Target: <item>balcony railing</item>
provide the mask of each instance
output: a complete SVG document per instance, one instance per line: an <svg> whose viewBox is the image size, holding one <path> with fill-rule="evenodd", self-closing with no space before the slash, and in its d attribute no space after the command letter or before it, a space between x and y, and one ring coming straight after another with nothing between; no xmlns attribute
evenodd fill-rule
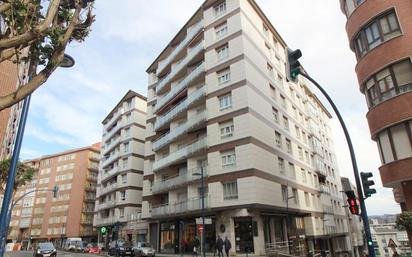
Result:
<svg viewBox="0 0 412 257"><path fill-rule="evenodd" d="M100 194L100 196L107 193L112 191L118 188L118 184L116 183L114 183L110 185L105 187L106 188L100 187L99 196Z"/></svg>
<svg viewBox="0 0 412 257"><path fill-rule="evenodd" d="M330 194L330 190L329 187L325 186L327 185L321 184L320 183L319 188L321 190L319 190L321 193Z"/></svg>
<svg viewBox="0 0 412 257"><path fill-rule="evenodd" d="M167 191L172 190L179 187L180 186L185 185L193 181L200 180L200 176L198 175L192 175L195 173L200 173L200 168L195 168L188 171L187 171L183 174L172 177L170 177L164 180L157 182L154 183L152 187L152 193L158 193ZM203 171L204 177L208 177L207 169L205 166Z"/></svg>
<svg viewBox="0 0 412 257"><path fill-rule="evenodd" d="M193 80L194 80L201 74L205 71L205 66L203 61L202 63L192 70L191 73L180 82L171 88L171 90L162 97L158 98L154 112L156 112L174 97L180 92L184 89L188 87Z"/></svg>
<svg viewBox="0 0 412 257"><path fill-rule="evenodd" d="M203 29L203 20L191 27L186 36L172 51L167 58L164 59L160 61L158 65L157 74L160 74L174 59L187 45L197 33Z"/></svg>
<svg viewBox="0 0 412 257"><path fill-rule="evenodd" d="M204 45L203 41L194 47L190 49L188 49L188 52L185 58L179 63L174 66L169 74L164 78L160 81L159 81L157 87L156 85L156 90L159 94L164 89L166 85L170 83L178 73L190 63L190 61L204 49Z"/></svg>
<svg viewBox="0 0 412 257"><path fill-rule="evenodd" d="M115 160L119 158L120 152L121 151L115 151L115 153L108 158L102 162L102 166L104 167L106 166Z"/></svg>
<svg viewBox="0 0 412 257"><path fill-rule="evenodd" d="M127 220L125 216L123 217L109 216L111 217L102 218L98 217L97 219L96 217L96 225L98 226L114 224L118 222L126 222Z"/></svg>
<svg viewBox="0 0 412 257"><path fill-rule="evenodd" d="M332 206L330 205L323 205L322 207L322 211L325 213L330 214L334 214L334 211Z"/></svg>
<svg viewBox="0 0 412 257"><path fill-rule="evenodd" d="M191 94L187 96L187 98L175 106L166 113L159 117L155 124L154 130L158 130L167 124L180 114L185 111L199 100L203 98L206 94L206 90L205 86L203 86Z"/></svg>
<svg viewBox="0 0 412 257"><path fill-rule="evenodd" d="M114 113L112 118L105 124L107 125L104 125L104 129L105 129L111 126L115 120L116 121L124 112L124 110L125 109L121 108L119 109Z"/></svg>
<svg viewBox="0 0 412 257"><path fill-rule="evenodd" d="M208 112L204 111L203 112L197 113L194 118L192 118L175 128L174 128L155 141L154 140L153 146L153 150L156 151L160 149L162 147L172 142L177 139L181 136L186 134L187 132L203 123L207 120L207 113Z"/></svg>
<svg viewBox="0 0 412 257"><path fill-rule="evenodd" d="M102 152L102 155L104 155L110 151L115 146L121 141L121 136L119 135L116 139L112 140L109 144L106 144L105 148Z"/></svg>
<svg viewBox="0 0 412 257"><path fill-rule="evenodd" d="M115 167L114 167L109 171L107 173L103 173L102 176L102 180L104 180L108 177L118 172L119 171L119 167L117 166Z"/></svg>
<svg viewBox="0 0 412 257"><path fill-rule="evenodd" d="M98 210L106 209L114 207L117 203L117 201L115 200L110 200L112 201L107 201L103 203L98 204Z"/></svg>
<svg viewBox="0 0 412 257"><path fill-rule="evenodd" d="M206 137L204 137L178 150L171 153L165 157L161 158L154 162L153 167L153 171L157 171L161 169L171 165L179 161L187 158L207 148L207 141Z"/></svg>
<svg viewBox="0 0 412 257"><path fill-rule="evenodd" d="M111 129L110 132L106 133L104 137L103 136L103 141L105 141L109 138L114 137L112 136L119 132L120 129L125 125L124 122L125 121L119 120L116 126Z"/></svg>
<svg viewBox="0 0 412 257"><path fill-rule="evenodd" d="M172 215L190 212L197 211L201 210L202 206L202 202L201 197L197 197L195 198L189 199L185 201L176 203L168 204L157 206L152 208L151 213L152 217L156 217ZM210 208L209 197L210 196L205 196L204 201L204 205L205 209Z"/></svg>

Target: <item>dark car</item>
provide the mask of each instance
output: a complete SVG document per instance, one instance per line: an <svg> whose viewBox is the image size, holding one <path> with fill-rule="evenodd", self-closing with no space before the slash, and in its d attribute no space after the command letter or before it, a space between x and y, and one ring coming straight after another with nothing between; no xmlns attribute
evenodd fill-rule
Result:
<svg viewBox="0 0 412 257"><path fill-rule="evenodd" d="M116 240L118 241L112 241L109 245L108 255L113 255L117 257L130 256L130 257L134 256L134 253L133 246L130 242L126 242L121 240Z"/></svg>
<svg viewBox="0 0 412 257"><path fill-rule="evenodd" d="M34 248L34 252L33 256L36 257L55 257L57 256L57 252L55 247L54 246L51 242L43 242L45 243L40 243Z"/></svg>

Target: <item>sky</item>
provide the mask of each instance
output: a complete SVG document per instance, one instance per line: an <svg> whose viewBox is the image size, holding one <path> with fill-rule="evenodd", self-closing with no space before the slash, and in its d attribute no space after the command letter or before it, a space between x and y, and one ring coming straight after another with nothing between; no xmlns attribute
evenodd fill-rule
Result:
<svg viewBox="0 0 412 257"><path fill-rule="evenodd" d="M199 7L204 0L151 0L127 0L117 1L97 0L95 7L96 21L88 39L82 44L74 43L67 48L66 53L70 54L76 61L74 68L57 70L45 84L33 94L21 154L23 160L78 147L90 145L101 140L102 128L101 122L127 91L130 89L147 96L147 76L145 71L172 38ZM291 49L300 48L303 54L301 62L312 77L318 81L334 100L346 122L353 141L360 171L373 172L378 193L366 200L369 215L400 213L399 205L394 201L391 189L382 187L378 169L381 164L376 144L370 138L369 130L365 116L367 112L366 101L360 92L354 69L356 64L355 54L349 49L345 27L346 19L340 9L338 0L256 0L259 5ZM341 176L349 177L353 181L353 172L346 142L337 120L333 118L332 123L336 153Z"/></svg>

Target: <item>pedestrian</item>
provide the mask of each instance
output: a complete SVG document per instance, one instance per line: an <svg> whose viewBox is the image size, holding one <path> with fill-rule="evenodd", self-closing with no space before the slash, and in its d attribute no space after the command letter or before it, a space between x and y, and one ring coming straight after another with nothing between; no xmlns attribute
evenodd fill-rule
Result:
<svg viewBox="0 0 412 257"><path fill-rule="evenodd" d="M220 238L219 234L216 242L216 248L218 252L218 256L220 257L224 257L223 252L223 245L224 243L221 237Z"/></svg>
<svg viewBox="0 0 412 257"><path fill-rule="evenodd" d="M197 236L196 236L194 240L193 241L193 255L194 257L198 257L198 251L200 244L200 242Z"/></svg>
<svg viewBox="0 0 412 257"><path fill-rule="evenodd" d="M181 255L182 257L185 252L187 247L187 241L183 238L182 237L181 244Z"/></svg>
<svg viewBox="0 0 412 257"><path fill-rule="evenodd" d="M229 239L228 239L226 235L224 242L224 244L226 255L226 257L229 257L229 252L231 248L231 243Z"/></svg>

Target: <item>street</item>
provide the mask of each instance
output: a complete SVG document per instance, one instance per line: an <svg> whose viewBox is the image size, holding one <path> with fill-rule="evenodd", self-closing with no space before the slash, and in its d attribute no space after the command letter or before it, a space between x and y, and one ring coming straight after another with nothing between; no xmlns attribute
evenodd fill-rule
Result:
<svg viewBox="0 0 412 257"><path fill-rule="evenodd" d="M57 256L60 257L82 257L101 256L99 255L89 254L85 253L81 253L67 252L57 250ZM33 256L33 252L31 251L11 251L5 253L5 257L31 257Z"/></svg>

